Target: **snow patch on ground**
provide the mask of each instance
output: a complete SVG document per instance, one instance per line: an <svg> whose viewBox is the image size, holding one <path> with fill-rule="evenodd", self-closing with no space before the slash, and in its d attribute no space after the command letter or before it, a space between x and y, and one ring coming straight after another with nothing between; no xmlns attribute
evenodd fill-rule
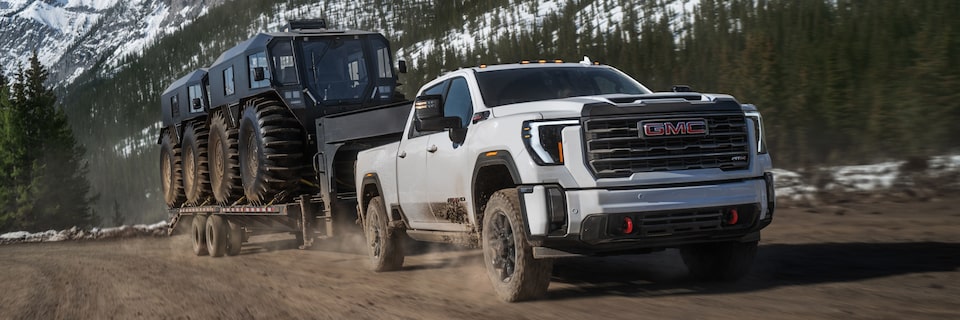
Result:
<svg viewBox="0 0 960 320"><path fill-rule="evenodd" d="M129 226L128 225L110 228L94 228L90 230L83 230L76 227L60 231L50 230L41 232L33 233L23 231L11 232L0 235L0 244L26 243L47 242L55 242L73 240L89 240L110 239L140 237L146 237L150 236L155 237L167 236L169 225L168 221L163 221L149 225L140 224Z"/></svg>

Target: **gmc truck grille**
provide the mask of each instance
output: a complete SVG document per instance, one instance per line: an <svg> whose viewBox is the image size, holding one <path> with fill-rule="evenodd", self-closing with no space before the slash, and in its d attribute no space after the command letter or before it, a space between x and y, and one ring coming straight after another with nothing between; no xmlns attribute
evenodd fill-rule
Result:
<svg viewBox="0 0 960 320"><path fill-rule="evenodd" d="M582 125L588 162L597 178L614 178L629 177L632 173L713 168L725 170L743 169L748 167L749 151L748 134L744 115L740 113L708 114L690 113L688 114L656 115L628 115L612 117L595 117L582 120ZM707 134L677 134L643 138L639 122L660 121L666 122L690 120L688 119L706 120Z"/></svg>

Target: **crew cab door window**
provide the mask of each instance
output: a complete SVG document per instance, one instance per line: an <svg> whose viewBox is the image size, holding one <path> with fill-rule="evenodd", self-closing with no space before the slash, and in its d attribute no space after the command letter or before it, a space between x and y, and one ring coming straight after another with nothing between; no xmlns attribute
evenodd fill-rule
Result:
<svg viewBox="0 0 960 320"><path fill-rule="evenodd" d="M446 95L444 106L444 117L459 117L461 121L461 127L466 128L470 122L473 111L472 101L467 82L465 78L455 78L450 82L450 86Z"/></svg>

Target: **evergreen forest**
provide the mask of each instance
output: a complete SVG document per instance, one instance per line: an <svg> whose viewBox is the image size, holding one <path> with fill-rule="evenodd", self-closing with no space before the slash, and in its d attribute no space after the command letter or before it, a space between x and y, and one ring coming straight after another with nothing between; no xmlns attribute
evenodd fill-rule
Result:
<svg viewBox="0 0 960 320"><path fill-rule="evenodd" d="M400 76L404 93L410 98L421 84L446 71L483 64L516 62L525 59L562 59L576 62L584 56L623 70L654 90L667 90L674 84L686 84L698 91L733 94L742 102L756 104L764 115L769 147L777 167L798 168L931 156L957 151L960 115L960 9L960 0L700 0L689 13L676 10L688 1L578 0L551 1L560 9L527 20L517 19L525 12L537 12L544 0L474 0L452 1L402 0L324 1L234 0L218 7L176 33L157 40L139 56L126 57L118 69L95 68L58 92L76 137L85 147L92 193L100 197L92 206L104 217L124 217L133 222L153 222L167 218L159 193L159 149L156 145L160 115L159 96L169 83L190 71L211 64L222 51L284 19L326 17L334 27L382 31L410 64L411 72ZM452 33L474 34L472 46L459 46L447 41Z"/></svg>
<svg viewBox="0 0 960 320"><path fill-rule="evenodd" d="M53 91L47 87L48 72L34 53L26 70L21 69L12 82L0 75L0 233L23 230L38 231L52 229L61 230L75 226L83 228L99 225L99 219L90 206L95 200L90 191L90 184L86 177L87 171L84 148L78 144L72 133L63 109L59 106Z"/></svg>

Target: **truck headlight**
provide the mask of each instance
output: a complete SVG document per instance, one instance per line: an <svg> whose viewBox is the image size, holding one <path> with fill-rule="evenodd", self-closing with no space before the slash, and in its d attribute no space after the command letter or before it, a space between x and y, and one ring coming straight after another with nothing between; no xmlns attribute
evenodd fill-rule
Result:
<svg viewBox="0 0 960 320"><path fill-rule="evenodd" d="M759 112L754 111L752 112L746 112L745 115L748 118L752 119L755 124L755 133L757 148L759 154L767 154L767 148L765 142L764 130L763 126L762 117Z"/></svg>
<svg viewBox="0 0 960 320"><path fill-rule="evenodd" d="M561 133L562 129L567 126L580 124L577 120L562 120L560 121L530 121L524 122L522 133L523 140L529 152L533 155L533 159L540 165L559 165L563 164L563 143Z"/></svg>

